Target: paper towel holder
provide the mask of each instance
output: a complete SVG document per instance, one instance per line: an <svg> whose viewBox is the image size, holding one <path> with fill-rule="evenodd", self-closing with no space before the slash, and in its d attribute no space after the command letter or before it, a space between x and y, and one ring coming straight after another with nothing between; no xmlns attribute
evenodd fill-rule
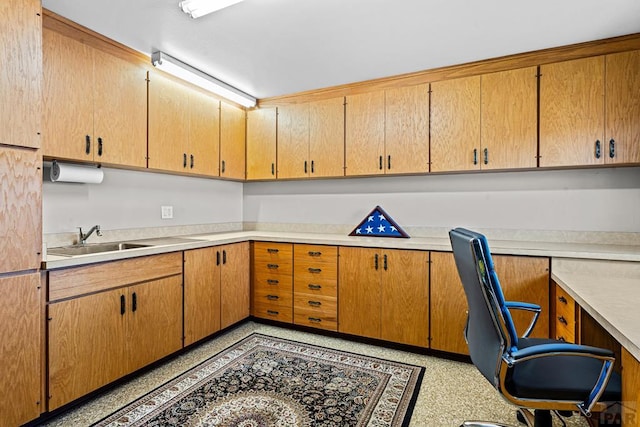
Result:
<svg viewBox="0 0 640 427"><path fill-rule="evenodd" d="M83 165L68 163L61 163L56 160L53 160L49 169L48 174L45 171L45 176L50 181L54 183L58 182L69 183L100 184L103 180L104 176L104 172L100 164L96 165Z"/></svg>

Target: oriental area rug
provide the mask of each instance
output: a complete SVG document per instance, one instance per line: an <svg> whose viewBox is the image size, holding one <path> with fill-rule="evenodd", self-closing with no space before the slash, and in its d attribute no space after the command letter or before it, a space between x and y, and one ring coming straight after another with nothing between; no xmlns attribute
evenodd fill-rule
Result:
<svg viewBox="0 0 640 427"><path fill-rule="evenodd" d="M425 368L287 340L253 333L237 343L98 422L94 426L223 426L227 427L362 426L408 426Z"/></svg>

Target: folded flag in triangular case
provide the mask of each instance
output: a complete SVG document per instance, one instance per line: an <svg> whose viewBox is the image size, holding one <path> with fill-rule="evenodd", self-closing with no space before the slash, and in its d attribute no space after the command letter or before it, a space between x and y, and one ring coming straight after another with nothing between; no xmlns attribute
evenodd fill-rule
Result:
<svg viewBox="0 0 640 427"><path fill-rule="evenodd" d="M389 237L409 238L409 235L383 210L380 206L376 206L361 222L348 236Z"/></svg>

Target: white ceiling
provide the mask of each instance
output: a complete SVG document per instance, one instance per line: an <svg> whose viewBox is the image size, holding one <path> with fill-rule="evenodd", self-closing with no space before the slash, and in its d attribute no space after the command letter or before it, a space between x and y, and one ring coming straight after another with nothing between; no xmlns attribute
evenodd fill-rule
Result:
<svg viewBox="0 0 640 427"><path fill-rule="evenodd" d="M258 98L276 96L517 53L640 32L640 0L482 0L247 0L210 15L194 20L180 11L177 0L43 0L44 7L117 41L149 55L156 50L161 50Z"/></svg>

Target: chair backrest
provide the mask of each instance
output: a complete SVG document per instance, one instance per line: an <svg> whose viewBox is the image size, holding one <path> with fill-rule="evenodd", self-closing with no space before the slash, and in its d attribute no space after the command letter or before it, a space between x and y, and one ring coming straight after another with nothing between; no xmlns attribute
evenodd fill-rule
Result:
<svg viewBox="0 0 640 427"><path fill-rule="evenodd" d="M506 326L509 322L513 325L511 318L504 304L504 298L498 282L485 238L477 233L461 228L457 228L449 232L454 256L459 275L461 279L467 300L468 306L468 321L465 333L472 361L478 369L494 386L498 386L498 374L501 358L506 348L514 345ZM509 317L505 319L502 314L506 311Z"/></svg>

